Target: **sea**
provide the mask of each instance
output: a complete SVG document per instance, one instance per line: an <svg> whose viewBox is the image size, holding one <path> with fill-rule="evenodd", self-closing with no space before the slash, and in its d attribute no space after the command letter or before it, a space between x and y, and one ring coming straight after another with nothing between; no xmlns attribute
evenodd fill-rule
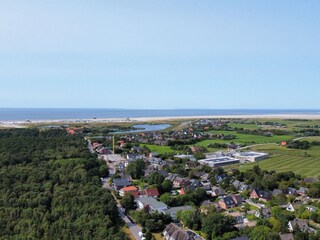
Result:
<svg viewBox="0 0 320 240"><path fill-rule="evenodd" d="M97 119L116 118L161 117L201 116L217 116L221 115L225 116L242 115L315 115L320 115L320 110L293 110L251 109L180 109L158 110L124 109L117 109L73 108L0 108L0 121L20 121L59 120L78 120Z"/></svg>

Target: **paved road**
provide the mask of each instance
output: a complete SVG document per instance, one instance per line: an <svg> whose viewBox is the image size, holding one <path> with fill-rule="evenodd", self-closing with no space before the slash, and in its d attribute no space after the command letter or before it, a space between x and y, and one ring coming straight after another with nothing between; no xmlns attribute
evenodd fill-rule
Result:
<svg viewBox="0 0 320 240"><path fill-rule="evenodd" d="M237 150L235 151L239 150L242 150L248 148L257 146L270 145L279 145L276 143L264 143L262 144L256 144L243 147L235 149Z"/></svg>
<svg viewBox="0 0 320 240"><path fill-rule="evenodd" d="M129 229L132 234L136 240L142 239L140 238L138 233L142 231L142 228L136 224L131 222L125 214L124 214L120 211L121 205L119 204L117 204L118 209L120 217L121 217L124 222L125 222Z"/></svg>
<svg viewBox="0 0 320 240"><path fill-rule="evenodd" d="M136 240L142 239L139 236L139 232L143 231L142 230L142 228L140 226L136 224L131 222L129 218L122 212L121 211L121 206L119 202L117 200L113 194L113 196L114 198L117 203L117 206L119 214L123 221L125 222L129 229L132 234ZM106 189L111 191L112 187L108 184L109 178L105 179L104 179L103 183L103 187Z"/></svg>
<svg viewBox="0 0 320 240"><path fill-rule="evenodd" d="M265 205L263 204L255 203L248 199L247 198L246 203L247 203L256 207L260 209L265 207Z"/></svg>

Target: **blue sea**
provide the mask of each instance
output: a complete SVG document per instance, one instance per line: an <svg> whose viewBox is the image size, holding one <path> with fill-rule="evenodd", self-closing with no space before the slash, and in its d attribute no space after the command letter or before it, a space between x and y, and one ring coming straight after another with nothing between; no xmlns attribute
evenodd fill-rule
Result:
<svg viewBox="0 0 320 240"><path fill-rule="evenodd" d="M86 109L74 108L72 109L60 108L0 108L0 121L24 121L28 120L32 121L39 120L64 120L73 119L75 120L111 118L125 118L148 117L169 117L192 116L198 116L239 115L263 115L286 114L291 115L295 114L312 115L320 115L320 110L257 110L249 109L251 110L241 109L182 109L172 110L174 109L166 110L145 110L123 109Z"/></svg>

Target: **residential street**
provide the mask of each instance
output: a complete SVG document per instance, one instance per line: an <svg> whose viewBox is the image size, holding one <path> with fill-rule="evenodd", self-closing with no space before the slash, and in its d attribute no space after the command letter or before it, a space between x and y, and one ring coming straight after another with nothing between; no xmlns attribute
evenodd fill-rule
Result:
<svg viewBox="0 0 320 240"><path fill-rule="evenodd" d="M117 203L117 206L119 214L122 219L127 225L130 231L135 238L137 240L141 239L139 236L139 232L143 231L142 230L142 228L136 224L131 222L129 218L122 212L121 211L121 206L119 202L117 200L114 195L113 196ZM103 180L103 187L108 190L111 191L112 188L111 187L108 183L109 179L107 178Z"/></svg>

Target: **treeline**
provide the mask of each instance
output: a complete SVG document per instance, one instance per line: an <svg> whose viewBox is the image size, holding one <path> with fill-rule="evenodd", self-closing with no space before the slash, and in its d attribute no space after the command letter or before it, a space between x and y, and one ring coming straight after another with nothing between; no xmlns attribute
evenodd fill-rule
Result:
<svg viewBox="0 0 320 240"><path fill-rule="evenodd" d="M100 177L108 175L108 170L103 163L88 154L85 140L80 136L69 136L62 130L13 129L13 130L0 130L0 239L126 239L116 224L119 220L117 209L112 195L100 187Z"/></svg>

